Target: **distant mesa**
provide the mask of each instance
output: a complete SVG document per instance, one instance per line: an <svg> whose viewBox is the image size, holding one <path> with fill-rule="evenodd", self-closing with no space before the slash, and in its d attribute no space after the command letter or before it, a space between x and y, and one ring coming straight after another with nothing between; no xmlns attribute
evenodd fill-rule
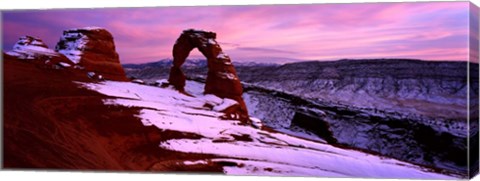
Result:
<svg viewBox="0 0 480 181"><path fill-rule="evenodd" d="M102 75L102 78L110 80L124 81L128 80L125 74L125 72L119 61L119 56L115 49L113 36L106 29L95 27L84 27L86 28L81 28L65 30L54 50L48 48L48 47L41 39L30 36L22 36L17 43L13 46L13 50L8 52L4 53L5 59L39 60L47 65L56 66L60 66L65 68L70 67L80 67L87 72L93 72L97 75Z"/></svg>
<svg viewBox="0 0 480 181"><path fill-rule="evenodd" d="M56 46L55 50L66 56L75 63L85 67L85 70L101 74L106 79L112 80L127 81L127 78L123 69L120 63L119 56L115 49L114 39L110 32L105 29L97 27L87 27L83 28L65 30L62 36Z"/></svg>
<svg viewBox="0 0 480 181"><path fill-rule="evenodd" d="M244 121L249 121L248 111L242 97L243 89L234 67L228 55L223 52L216 40L216 33L202 30L189 29L184 31L177 40L173 48L173 65L170 71L169 79L168 82L181 92L185 92L184 88L185 86L186 78L181 68L189 54L195 47L207 58L208 70L204 92L206 94L212 94L222 98L229 98L236 101L240 104L224 111L229 119L238 119Z"/></svg>

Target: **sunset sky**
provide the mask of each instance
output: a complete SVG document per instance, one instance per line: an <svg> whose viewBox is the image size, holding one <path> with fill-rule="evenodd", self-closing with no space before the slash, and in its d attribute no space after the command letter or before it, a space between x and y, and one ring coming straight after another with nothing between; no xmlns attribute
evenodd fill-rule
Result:
<svg viewBox="0 0 480 181"><path fill-rule="evenodd" d="M391 3L345 4L292 5L260 6L220 6L186 7L128 8L57 10L4 11L2 24L3 40L2 45L5 50L10 50L21 35L31 35L42 39L53 49L65 29L88 26L97 26L106 28L113 34L117 48L122 63L136 63L149 62L171 57L172 46L182 30L190 28L202 29L217 32L217 40L228 55L235 61L273 61L280 63L302 60L333 60L345 58L412 58L434 60L467 60L468 42L469 2L431 2L427 3ZM190 57L201 58L200 54L196 50Z"/></svg>

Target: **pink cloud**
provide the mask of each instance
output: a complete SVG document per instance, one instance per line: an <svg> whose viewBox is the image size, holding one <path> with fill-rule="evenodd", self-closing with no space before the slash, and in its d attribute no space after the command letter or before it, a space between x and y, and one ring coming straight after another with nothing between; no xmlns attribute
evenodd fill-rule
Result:
<svg viewBox="0 0 480 181"><path fill-rule="evenodd" d="M74 26L102 26L110 30L115 37L117 48L124 63L153 61L170 57L173 44L183 29L192 28L204 29L217 32L217 37L223 48L234 59L245 59L249 57L280 57L296 59L322 60L354 57L369 58L374 57L378 58L392 56L440 60L466 60L468 32L468 2L432 2L430 3L383 3L349 4L299 5L248 6L177 7L105 9L66 11L41 11L18 13L5 13L4 17L10 24L3 29L8 40L17 35L16 29L26 29L25 33L38 33L53 45L58 38L52 38L53 34L59 36L62 28ZM192 57L202 57L198 52L192 52ZM38 29L28 29L33 23ZM23 18L14 17L19 14Z"/></svg>

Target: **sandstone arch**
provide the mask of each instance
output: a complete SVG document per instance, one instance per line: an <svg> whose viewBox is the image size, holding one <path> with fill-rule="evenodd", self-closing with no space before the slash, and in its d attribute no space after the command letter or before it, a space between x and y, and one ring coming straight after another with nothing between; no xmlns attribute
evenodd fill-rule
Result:
<svg viewBox="0 0 480 181"><path fill-rule="evenodd" d="M208 70L204 92L206 94L213 94L222 98L229 98L237 101L240 105L229 108L225 112L227 117L237 119L247 123L249 120L248 112L244 101L242 97L243 89L234 67L231 62L230 57L223 52L220 46L216 41L216 33L200 30L189 29L184 31L177 40L173 48L173 65L171 68L168 82L181 92L186 92L184 90L186 78L181 69L182 64L183 64L191 51L196 48L207 58Z"/></svg>

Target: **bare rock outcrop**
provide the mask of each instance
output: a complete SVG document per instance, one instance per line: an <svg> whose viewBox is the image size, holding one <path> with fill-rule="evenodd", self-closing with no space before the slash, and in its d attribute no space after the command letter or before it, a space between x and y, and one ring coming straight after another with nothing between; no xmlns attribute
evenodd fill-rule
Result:
<svg viewBox="0 0 480 181"><path fill-rule="evenodd" d="M186 92L184 90L186 78L181 69L182 64L183 64L191 51L196 48L207 58L208 66L208 70L204 92L206 94L212 94L222 98L228 98L236 101L240 104L231 107L225 110L226 119L238 119L245 122L249 121L248 111L242 97L243 89L234 67L231 62L230 57L223 52L220 46L216 41L216 33L200 30L189 29L184 31L177 40L173 48L173 65L170 70L169 81L175 88L181 92Z"/></svg>
<svg viewBox="0 0 480 181"><path fill-rule="evenodd" d="M85 67L85 70L101 74L105 79L122 81L126 81L128 80L122 67L119 60L119 56L115 49L114 39L111 33L102 28L94 27L86 27L82 28L65 30L55 48L58 52L66 56L75 63Z"/></svg>

